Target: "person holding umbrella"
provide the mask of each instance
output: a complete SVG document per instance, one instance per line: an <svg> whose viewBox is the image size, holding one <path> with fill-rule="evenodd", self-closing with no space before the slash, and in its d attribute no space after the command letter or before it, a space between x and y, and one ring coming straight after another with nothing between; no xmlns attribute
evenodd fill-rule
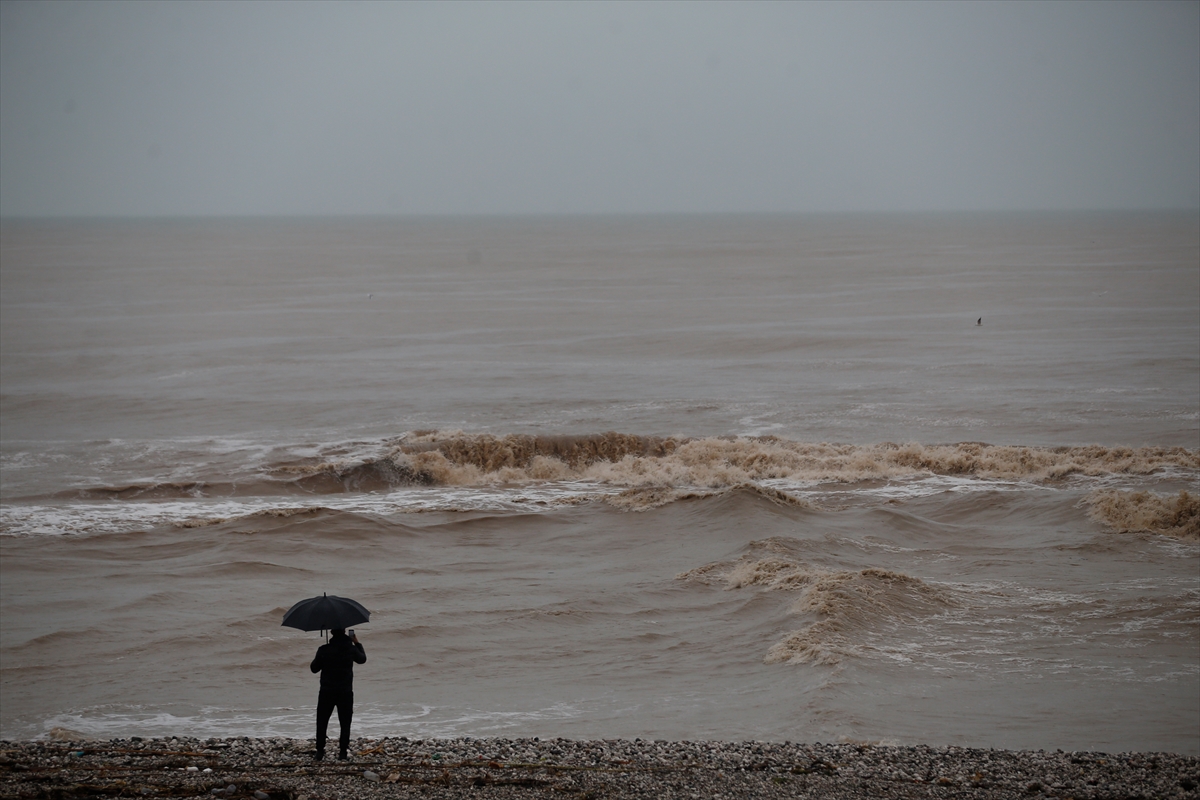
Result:
<svg viewBox="0 0 1200 800"><path fill-rule="evenodd" d="M340 725L339 760L347 760L353 711L353 665L366 663L365 650L352 629L347 635L346 626L369 621L369 612L360 604L348 598L325 595L298 602L284 614L283 625L307 631L330 630L333 637L318 649L310 667L312 673L321 673L317 707L316 760L323 760L329 721L336 707Z"/></svg>
<svg viewBox="0 0 1200 800"><path fill-rule="evenodd" d="M334 628L329 642L319 647L310 667L312 672L321 674L317 710L316 759L321 760L324 755L328 723L336 706L340 726L339 749L339 760L347 760L353 709L353 665L366 663L365 650L352 629L348 635L344 629Z"/></svg>

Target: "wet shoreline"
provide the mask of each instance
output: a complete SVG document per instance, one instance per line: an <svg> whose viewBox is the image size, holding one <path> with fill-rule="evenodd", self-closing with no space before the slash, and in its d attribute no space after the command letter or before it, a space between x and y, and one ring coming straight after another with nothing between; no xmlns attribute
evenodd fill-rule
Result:
<svg viewBox="0 0 1200 800"><path fill-rule="evenodd" d="M1018 751L945 747L810 743L470 738L416 740L399 736L353 740L350 760L314 762L312 740L277 738L186 738L132 739L0 741L0 798L147 797L234 797L261 800L320 800L327 798L841 798L1070 798L1094 800L1200 797L1200 757L1176 754Z"/></svg>

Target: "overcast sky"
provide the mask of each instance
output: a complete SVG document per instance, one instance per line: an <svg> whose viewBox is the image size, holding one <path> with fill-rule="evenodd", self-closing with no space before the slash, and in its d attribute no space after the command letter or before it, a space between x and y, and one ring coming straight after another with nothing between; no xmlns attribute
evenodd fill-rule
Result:
<svg viewBox="0 0 1200 800"><path fill-rule="evenodd" d="M0 3L0 215L64 215L755 212L1200 207L1200 2L669 3L21 2Z"/></svg>

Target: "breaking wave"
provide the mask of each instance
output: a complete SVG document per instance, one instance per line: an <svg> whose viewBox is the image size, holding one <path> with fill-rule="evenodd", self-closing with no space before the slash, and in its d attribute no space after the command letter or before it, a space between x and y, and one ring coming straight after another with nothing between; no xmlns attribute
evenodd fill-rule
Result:
<svg viewBox="0 0 1200 800"><path fill-rule="evenodd" d="M867 649L865 634L888 626L909 623L941 613L959 604L950 592L905 574L880 568L869 568L856 571L826 569L796 560L778 539L750 543L750 552L731 562L714 562L678 575L677 580L723 585L728 591L760 586L766 590L795 592L797 597L788 610L789 615L808 615L815 618L808 626L786 633L764 656L765 663L803 663L836 664L845 658L864 655Z"/></svg>
<svg viewBox="0 0 1200 800"><path fill-rule="evenodd" d="M647 511L678 502L751 496L779 507L831 509L945 492L1081 489L1073 479L1088 479L1082 488L1108 488L1146 478L1190 481L1200 477L1200 451L1161 447L1053 447L999 446L982 443L861 445L801 442L775 437L659 438L616 433L575 436L494 435L420 430L395 439L275 448L268 457L255 452L244 461L226 460L215 466L201 453L193 463L160 456L160 464L173 479L142 477L24 497L0 505L0 534L78 533L141 530L162 525L202 527L256 514L295 513L317 507L372 516L427 511L518 512L549 510L596 501L626 512ZM1195 499L1184 500L1180 510L1153 511L1150 494L1123 501L1111 493L1094 502L1093 515L1120 530L1159 530L1181 536L1196 536Z"/></svg>
<svg viewBox="0 0 1200 800"><path fill-rule="evenodd" d="M1088 515L1093 519L1107 525L1118 532L1147 532L1170 535L1188 539L1200 539L1200 499L1183 490L1175 497L1144 491L1100 490L1092 493L1085 501L1092 507Z"/></svg>
<svg viewBox="0 0 1200 800"><path fill-rule="evenodd" d="M770 480L805 482L853 482L940 475L1002 480L1053 481L1075 476L1144 475L1170 469L1200 470L1200 452L1178 447L1053 447L1000 446L974 442L929 445L885 443L862 445L799 442L775 437L725 438L661 438L612 433L578 436L544 436L417 432L396 441L386 455L361 462L320 461L276 466L275 474L298 482L310 490L358 490L397 485L479 485L558 480L588 480L629 487L702 487L717 489Z"/></svg>

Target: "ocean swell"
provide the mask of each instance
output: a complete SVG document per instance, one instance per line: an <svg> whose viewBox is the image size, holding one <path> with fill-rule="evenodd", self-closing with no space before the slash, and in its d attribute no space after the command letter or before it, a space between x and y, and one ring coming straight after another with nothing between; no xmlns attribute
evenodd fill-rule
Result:
<svg viewBox="0 0 1200 800"><path fill-rule="evenodd" d="M775 505L802 508L812 507L809 502L782 491L769 487L747 482L730 487L713 490L687 490L661 486L645 486L626 489L615 495L604 495L603 500L610 505L623 511L642 512L680 501L701 499L738 494L742 494L763 499Z"/></svg>

